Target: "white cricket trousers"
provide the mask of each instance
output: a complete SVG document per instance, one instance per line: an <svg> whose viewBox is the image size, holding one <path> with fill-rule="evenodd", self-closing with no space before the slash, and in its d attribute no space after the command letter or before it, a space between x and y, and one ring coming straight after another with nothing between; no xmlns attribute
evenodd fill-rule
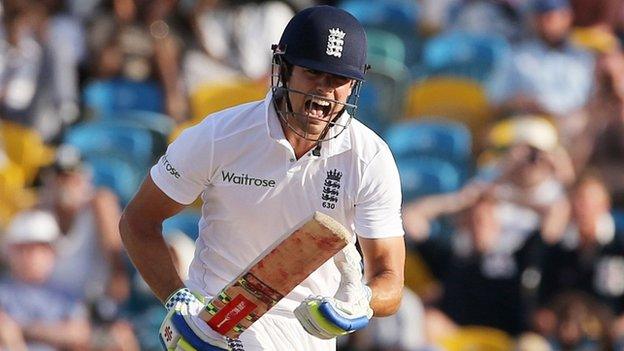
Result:
<svg viewBox="0 0 624 351"><path fill-rule="evenodd" d="M308 334L303 328L294 316L285 316L277 314L265 314L240 336L240 340L234 340L230 346L235 351L336 351L336 339L325 340L317 338ZM203 328L208 326L204 323L199 323Z"/></svg>

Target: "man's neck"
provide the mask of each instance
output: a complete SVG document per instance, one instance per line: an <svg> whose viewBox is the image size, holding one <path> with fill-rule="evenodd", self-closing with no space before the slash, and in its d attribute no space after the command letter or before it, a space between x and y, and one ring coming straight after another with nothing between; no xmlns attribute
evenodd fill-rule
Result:
<svg viewBox="0 0 624 351"><path fill-rule="evenodd" d="M294 151L296 159L300 159L304 155L317 146L318 142L305 139L296 133L288 126L284 120L280 119L280 123L282 127L286 140L290 143Z"/></svg>
<svg viewBox="0 0 624 351"><path fill-rule="evenodd" d="M279 121L285 137L292 147L294 151L296 159L300 159L304 155L317 146L319 142L305 139L296 133L292 128L299 128L295 125L288 125L286 120L288 117L288 115L284 115L283 111L287 110L286 104L283 98L275 102L277 103L274 106L278 115L278 119Z"/></svg>

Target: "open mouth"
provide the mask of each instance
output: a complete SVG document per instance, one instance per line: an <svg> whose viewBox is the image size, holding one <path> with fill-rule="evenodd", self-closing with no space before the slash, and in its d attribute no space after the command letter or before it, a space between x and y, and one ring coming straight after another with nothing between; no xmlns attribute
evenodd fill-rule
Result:
<svg viewBox="0 0 624 351"><path fill-rule="evenodd" d="M305 111L308 116L319 119L323 119L328 116L331 112L332 108L332 104L328 101L316 98L312 98L305 101Z"/></svg>

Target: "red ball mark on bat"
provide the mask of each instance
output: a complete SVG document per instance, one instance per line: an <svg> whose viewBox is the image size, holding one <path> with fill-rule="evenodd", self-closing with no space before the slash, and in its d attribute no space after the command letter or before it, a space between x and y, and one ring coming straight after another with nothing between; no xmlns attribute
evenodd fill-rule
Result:
<svg viewBox="0 0 624 351"><path fill-rule="evenodd" d="M333 238L318 238L315 242L320 250L330 250L336 248L336 247L339 243Z"/></svg>

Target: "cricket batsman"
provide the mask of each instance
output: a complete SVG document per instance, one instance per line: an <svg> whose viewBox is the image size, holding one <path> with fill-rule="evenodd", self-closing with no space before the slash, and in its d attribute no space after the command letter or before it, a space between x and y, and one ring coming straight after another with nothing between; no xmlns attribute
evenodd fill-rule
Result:
<svg viewBox="0 0 624 351"><path fill-rule="evenodd" d="M336 337L364 328L372 316L388 316L398 309L401 297L405 251L400 213L401 197L399 174L389 148L378 136L355 118L358 95L366 74L366 36L362 25L348 12L329 6L316 6L298 12L286 27L278 44L273 46L273 67L271 88L264 100L244 104L209 115L199 124L184 131L152 168L140 189L124 211L120 224L123 242L131 259L144 279L169 311L159 333L164 347L169 350L324 351L336 350ZM212 329L199 315L206 303L242 272L282 235L316 211L331 216L349 230L351 244L323 264L236 339L229 339ZM183 282L176 272L161 233L162 222L195 201L199 195L203 202L196 249L187 281ZM357 240L364 260L353 245Z"/></svg>

